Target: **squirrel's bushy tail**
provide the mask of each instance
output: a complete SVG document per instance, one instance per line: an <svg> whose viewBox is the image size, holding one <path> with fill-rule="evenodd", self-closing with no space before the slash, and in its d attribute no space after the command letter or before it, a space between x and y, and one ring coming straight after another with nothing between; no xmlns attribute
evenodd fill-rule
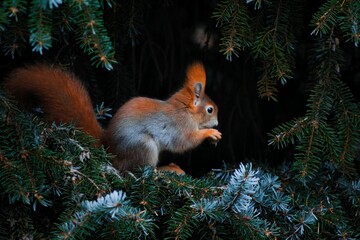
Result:
<svg viewBox="0 0 360 240"><path fill-rule="evenodd" d="M77 127L99 140L102 138L103 130L96 118L90 98L84 87L74 75L57 67L52 67L48 65L38 64L15 70L9 74L4 84L6 89L15 96L19 103L27 107L33 107L37 105L41 105L46 116L47 121L59 123L69 123L73 122Z"/></svg>

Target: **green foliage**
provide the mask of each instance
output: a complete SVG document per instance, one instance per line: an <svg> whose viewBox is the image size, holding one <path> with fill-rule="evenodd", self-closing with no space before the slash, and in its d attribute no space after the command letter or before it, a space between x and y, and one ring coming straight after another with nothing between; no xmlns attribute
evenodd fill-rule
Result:
<svg viewBox="0 0 360 240"><path fill-rule="evenodd" d="M114 238L118 239L122 238L126 239L143 238L149 235L154 236L153 229L153 221L147 212L130 206L130 201L126 199L126 194L122 191L114 191L93 201L85 200L79 203L79 206L77 211L71 215L67 214L63 216L63 221L53 233L53 239L74 239L85 236L90 236L95 233L103 239L107 239ZM71 212L75 211L73 208Z"/></svg>
<svg viewBox="0 0 360 240"><path fill-rule="evenodd" d="M311 63L315 88L311 92L308 100L306 116L292 120L275 128L270 135L271 138L268 144L280 147L285 147L290 143L296 143L296 151L294 168L297 170L299 179L303 181L314 178L323 164L331 164L344 175L351 175L355 174L355 155L360 142L360 108L355 102L354 98L349 89L340 79L339 72L343 57L343 53L338 45L338 39L329 37L331 38L320 39L312 52L312 58L317 60Z"/></svg>
<svg viewBox="0 0 360 240"><path fill-rule="evenodd" d="M360 12L360 3L357 1L347 1L341 2L334 0L329 0L324 3L314 15L312 20L311 25L314 29L311 34L318 35L328 35L333 32L336 27L342 34L350 41L354 42L355 46L358 46L360 34L359 29L359 24L358 20Z"/></svg>
<svg viewBox="0 0 360 240"><path fill-rule="evenodd" d="M244 1L233 1L225 0L220 2L213 16L221 27L221 32L222 36L220 46L220 52L223 52L228 60L232 60L232 55L239 56L239 51L249 50L258 63L258 69L260 73L260 77L258 81L259 97L275 100L277 99L277 83L285 84L287 80L292 78L294 65L294 56L296 26L299 22L297 19L301 19L300 8L302 1L264 1L265 5L264 7L262 1L255 1L255 10L251 11ZM247 1L250 7L253 1Z"/></svg>
<svg viewBox="0 0 360 240"><path fill-rule="evenodd" d="M328 186L324 181L337 181L337 176L348 177L355 180L358 176L358 161L357 156L360 144L360 110L359 106L347 85L343 82L341 71L344 64L344 54L342 49L350 41L357 47L359 42L359 27L358 18L360 11L359 1L337 1L329 0L324 2L312 17L310 27L312 28L306 35L315 37L311 44L312 48L308 53L308 62L309 78L312 79L308 98L307 109L304 116L297 117L276 127L269 135L269 144L282 149L294 144L294 161L289 164L290 177L293 182L288 187L293 188L299 184L309 189L320 187L325 191L307 195L303 193L294 203L298 206L303 205L304 197L323 202L329 197L329 208L337 207L341 211L337 206L342 204L337 195L338 189L334 190L333 186ZM222 36L221 51L225 54L227 59L231 60L231 54L239 55L239 51L248 51L254 59L259 71L258 89L260 97L277 100L278 82L284 84L294 76L294 57L298 48L296 38L300 31L306 30L303 26L302 15L294 10L304 5L301 1L245 1L250 6L255 3L255 10L241 11L235 12L234 7L240 4L229 1L221 1L213 15L221 24ZM310 225L318 220L326 230L330 225L334 226L339 219L335 215L329 214L319 215L316 211L312 212L307 208L293 214L294 218L290 223L309 221ZM337 226L338 237L347 238L347 220L343 218L344 226ZM297 231L304 232L306 228L311 229L307 223L301 226L292 226ZM238 41L242 43L241 47L236 48L232 51L228 51L231 44ZM357 181L351 184L347 182L347 188L356 193ZM243 21L245 26L237 24L230 24L239 21ZM247 40L250 45L244 44L243 38ZM316 238L328 238L320 235ZM310 234L317 235L316 230ZM250 26L252 33L247 32ZM243 12L240 19L239 12Z"/></svg>
<svg viewBox="0 0 360 240"><path fill-rule="evenodd" d="M238 51L247 48L251 46L251 34L249 14L247 9L243 1L226 0L221 2L214 13L214 17L217 21L217 25L222 26L222 37L220 45L221 49L220 51L225 55L227 59L231 61L233 54L238 57Z"/></svg>
<svg viewBox="0 0 360 240"><path fill-rule="evenodd" d="M109 158L103 149L93 146L93 139L69 126L48 126L33 117L20 111L1 92L0 99L0 203L0 239L40 238L63 239L230 239L302 239L355 238L360 237L356 228L360 220L360 182L345 177L335 178L327 172L317 174L317 181L309 182L306 186L292 179L293 173L286 165L281 168L280 176L255 168L250 164L241 164L234 170L227 168L212 172L200 179L157 171L149 167L124 175L117 172L108 162Z"/></svg>
<svg viewBox="0 0 360 240"><path fill-rule="evenodd" d="M259 71L258 86L259 97L277 101L278 83L285 84L288 80L293 78L294 72L294 58L296 53L297 45L296 37L303 31L303 24L309 24L302 21L302 8L304 5L304 1L285 1L281 0L273 1L245 1L239 1L223 0L218 4L217 8L214 12L213 16L217 21L217 25L221 27L221 35L220 52L224 53L228 60L232 60L232 55L239 56L239 51L248 51L255 60ZM357 1L347 1L341 2L334 0L327 0L313 16L310 24L313 29L310 34L326 38L337 31L348 41L352 41L357 47L359 42L359 24L358 20L360 13L360 3ZM250 8L254 5L254 9Z"/></svg>
<svg viewBox="0 0 360 240"><path fill-rule="evenodd" d="M29 41L32 47L32 52L38 52L43 55L43 49L47 50L52 46L51 29L52 22L50 17L51 12L43 2L39 1L33 1L30 9L29 20L28 24L30 31Z"/></svg>
<svg viewBox="0 0 360 240"><path fill-rule="evenodd" d="M86 2L80 1L74 1L68 6L71 10L71 15L76 16L73 20L74 24L78 24L80 27L76 29L76 32L78 43L82 49L86 52L88 52L91 57L91 59L97 66L101 64L105 67L110 70L112 69L112 65L115 61L113 59L114 53L110 39L104 26L103 17L102 18L103 13L101 10L101 5L99 1L90 1ZM107 57L110 56L111 58Z"/></svg>
<svg viewBox="0 0 360 240"><path fill-rule="evenodd" d="M312 22L312 26L316 28L312 31L312 34L318 35L316 34L326 34L326 35L333 30L333 28L336 24L338 15L341 10L341 6L338 1L334 0L328 0L321 6L317 13L314 14Z"/></svg>
<svg viewBox="0 0 360 240"><path fill-rule="evenodd" d="M285 164L272 173L265 171L250 164L241 164L235 169L226 168L214 171L199 179L160 172L147 166L133 173L120 174L108 163L111 157L101 148L95 147L93 139L68 125L46 125L36 117L22 112L0 91L0 239L134 239L346 239L360 239L360 186L357 157L360 144L360 108L347 85L342 80L341 72L344 62L343 46L350 42L356 47L359 42L359 25L360 1L338 1L328 0L323 3L312 18L308 35L312 37L308 68L312 80L305 113L276 127L269 135L269 145L284 149L294 145L294 161ZM222 31L220 50L229 61L247 51L253 58L259 73L258 88L260 97L277 100L278 83L284 84L293 77L295 70L295 55L299 49L297 40L301 25L303 1L278 0L274 1L260 0L237 1L231 0L221 0L213 15ZM104 9L111 7L116 2L100 0L79 1L71 0L3 0L0 6L0 41L4 54L14 57L21 54L29 44L34 52L44 54L56 43L67 43L69 38L74 37L80 48L90 56L93 64L112 69L115 54L103 18ZM138 32L135 16L128 26L130 38L134 41ZM96 109L99 120L109 116L109 110L102 105ZM131 9L135 10L135 2L131 2Z"/></svg>
<svg viewBox="0 0 360 240"><path fill-rule="evenodd" d="M0 152L0 197L3 207L0 214L2 217L1 224L12 237L8 239L18 239L30 233L31 229L36 229L30 234L36 237L37 233L44 233L47 226L41 226L41 214L45 214L43 209L49 209L48 217L43 221L48 221L52 218L57 216L60 208L74 208L77 199L95 197L111 190L111 184L103 175L101 169L109 165L105 150L92 147L93 141L86 135L68 126L46 126L27 114L21 112L1 92L0 99L0 137L1 141ZM79 140L87 142L87 144L81 144ZM10 235L0 234L3 238ZM5 222L10 223L5 228Z"/></svg>
<svg viewBox="0 0 360 240"><path fill-rule="evenodd" d="M111 1L90 0L88 1L64 0L66 1L56 0L47 1L39 0L33 0L29 1L23 0L4 0L0 5L0 42L5 55L10 55L14 58L24 50L27 44L31 45L32 51L42 54L56 43L63 43L68 44L68 40L74 32L77 42L81 49L89 55L93 64L111 70L115 62L113 45L111 41L103 20L103 11L105 7L111 7Z"/></svg>
<svg viewBox="0 0 360 240"><path fill-rule="evenodd" d="M19 56L25 47L26 40L25 33L27 26L27 22L21 19L24 19L27 11L26 5L28 1L24 0L15 1L9 0L5 0L2 4L0 19L1 24L0 31L0 41L2 44L2 49L5 55L11 55L13 59L17 53Z"/></svg>
<svg viewBox="0 0 360 240"><path fill-rule="evenodd" d="M312 88L309 94L306 114L277 127L271 132L269 144L284 148L290 144L295 144L295 151L293 168L297 173L297 178L304 183L315 177L325 164L330 164L343 175L354 175L356 171L355 160L355 155L358 150L360 141L360 109L348 87L342 82L341 71L344 61L344 54L341 48L342 41L352 41L356 47L359 41L358 18L360 11L360 5L358 1L347 1L343 2L328 0L318 9L312 17L311 24L312 31L307 34L315 36L309 55L308 69ZM284 84L294 76L294 58L297 47L296 37L303 25L301 12L293 11L303 5L302 1L280 1L264 2L256 1L254 13L247 9L245 2L221 1L213 15L221 25L221 51L225 53L227 59L231 59L232 54L239 55L239 50L248 50L256 61L259 71L258 89L260 97L277 100L278 82ZM255 1L247 1L249 7Z"/></svg>

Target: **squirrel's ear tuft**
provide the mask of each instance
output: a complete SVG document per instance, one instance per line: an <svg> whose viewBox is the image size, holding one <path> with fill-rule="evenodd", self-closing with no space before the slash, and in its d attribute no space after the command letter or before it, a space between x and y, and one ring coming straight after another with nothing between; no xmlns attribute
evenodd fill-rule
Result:
<svg viewBox="0 0 360 240"><path fill-rule="evenodd" d="M202 63L198 62L195 62L188 67L186 74L186 85L190 87L191 89L195 89L195 86L200 83L202 86L201 90L200 95L203 95L206 83L206 76L205 69Z"/></svg>

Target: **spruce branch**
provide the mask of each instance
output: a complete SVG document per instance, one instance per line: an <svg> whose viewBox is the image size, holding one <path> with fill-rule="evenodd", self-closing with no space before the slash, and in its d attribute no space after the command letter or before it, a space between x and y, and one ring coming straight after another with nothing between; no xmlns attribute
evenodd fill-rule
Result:
<svg viewBox="0 0 360 240"><path fill-rule="evenodd" d="M269 4L269 1L267 0L246 0L246 3L250 3L254 2L254 8L256 9L260 9L262 6L262 4Z"/></svg>
<svg viewBox="0 0 360 240"><path fill-rule="evenodd" d="M309 122L307 117L301 117L303 118L298 118L282 124L278 126L271 131L272 132L268 134L270 138L268 142L269 145L272 145L277 147L278 148L283 148L289 145L289 144L293 144L295 143L298 136L300 136L301 137L304 133L304 129L308 126Z"/></svg>
<svg viewBox="0 0 360 240"><path fill-rule="evenodd" d="M178 239L176 240L189 239L192 235L193 237L194 228L195 230L198 225L198 223L197 219L193 218L194 213L192 209L186 205L181 208L175 211L175 212L170 220L167 224L169 225L169 229L167 231L170 236L171 236L170 239Z"/></svg>
<svg viewBox="0 0 360 240"><path fill-rule="evenodd" d="M38 52L42 55L44 50L48 50L52 45L51 29L52 21L50 17L52 12L46 8L47 6L46 2L39 0L33 0L29 15L29 19L28 26L30 30L29 42L33 48L32 49L33 52Z"/></svg>
<svg viewBox="0 0 360 240"><path fill-rule="evenodd" d="M264 65L260 71L262 71L261 77L258 80L257 84L259 95L259 97L263 98L266 97L268 101L269 100L277 101L277 95L278 91L277 86L277 82L273 79L270 76L269 70L270 71L268 62L265 62Z"/></svg>
<svg viewBox="0 0 360 240"><path fill-rule="evenodd" d="M277 97L277 83L285 84L288 80L292 78L294 61L294 50L295 40L293 28L294 20L294 12L292 6L297 4L296 1L290 1L280 0L267 4L267 8L263 12L267 12L267 17L262 21L261 14L258 19L254 19L243 1L224 0L219 3L216 10L214 11L213 16L217 21L217 25L221 25L221 32L222 36L220 46L220 52L224 53L226 59L231 60L233 55L239 56L239 51L250 50L254 57L259 60L259 69L261 76L258 82L258 91L261 98L271 99L276 101ZM263 1L256 1L254 9L258 9L261 5ZM263 21L264 24L260 27L255 24ZM250 0L245 3L250 3ZM256 33L254 34L254 28Z"/></svg>
<svg viewBox="0 0 360 240"><path fill-rule="evenodd" d="M355 154L357 150L360 143L360 133L359 128L360 122L360 118L359 114L360 110L359 106L356 104L353 96L348 87L341 81L337 81L337 85L338 87L336 91L334 91L335 105L339 109L336 113L336 117L337 121L336 125L337 127L338 137L341 147L341 152L338 157L336 161L339 165L342 170L342 172L350 175L354 174L354 170L355 168L353 160Z"/></svg>
<svg viewBox="0 0 360 240"><path fill-rule="evenodd" d="M287 163L278 176L247 164L242 164L235 170L224 169L200 178L158 172L149 167L123 176L110 166L104 149L94 148L90 137L67 125L45 125L31 115L22 113L0 93L0 239L39 239L49 237L65 239L101 238L106 239L174 239L258 239L271 238L297 239L360 238L358 228L360 221L359 186L356 155L360 142L360 110L349 88L341 81L343 37L337 34L357 33L357 1L340 1L342 8L334 9L334 21L324 20L330 29L315 36L317 42L310 53L313 84L305 114L281 125L271 132L269 144L280 147L296 144L294 163ZM258 20L265 25L260 28L251 28L254 32L249 35L251 39L261 33L259 53L260 71L267 78L258 86L276 94L282 62L291 57L293 53L290 46L295 46L295 41L282 31L292 32L292 18L288 18L288 26L284 23L279 12L288 13L286 8L300 1L259 1L248 2L263 5ZM62 32L71 33L73 29L80 29L78 39L81 45L80 35L87 31L85 36L91 44L86 46L86 52L93 54L95 64L98 55L92 46L96 43L101 43L101 39L92 40L104 25L96 25L77 28L78 19L95 19L91 14L111 1L99 1L100 8L85 9L73 8L75 1L66 1L57 7L60 1L43 1L42 10L54 13L50 18L51 31L53 35L59 23ZM11 15L6 8L6 21L0 22L6 29L6 34L0 34L4 52L15 54L15 45L28 38L26 11ZM230 29L236 29L240 23L221 15L225 21L229 22ZM232 43L237 44L237 33L229 31ZM249 45L236 51L254 50L253 40ZM54 24L54 19L67 15L65 19ZM69 14L63 12L79 13L80 9L84 16ZM253 19L245 16L250 22L250 26L254 26ZM20 29L23 35L15 35L16 29ZM237 6L247 6L242 2L236 2ZM17 36L16 41L6 36ZM245 14L255 15L247 9ZM260 18L272 13L268 18ZM278 51L279 45L285 48ZM349 35L349 39L357 40Z"/></svg>
<svg viewBox="0 0 360 240"><path fill-rule="evenodd" d="M7 17L16 22L18 22L20 17L19 15L22 14L26 13L26 7L27 1L25 0L4 0L3 4L3 8L2 8ZM9 19L3 19L7 22L5 23L8 23Z"/></svg>
<svg viewBox="0 0 360 240"><path fill-rule="evenodd" d="M255 192L258 185L259 178L255 177L258 173L257 170L252 170L252 165L246 165L240 164L239 169L235 170L229 182L229 184L223 194L222 198L224 202L225 209L233 208L236 203L240 204L247 205L251 199L251 197Z"/></svg>
<svg viewBox="0 0 360 240"><path fill-rule="evenodd" d="M130 206L130 201L126 199L126 194L121 191L114 191L93 201L86 200L82 202L80 208L73 216L71 220L60 224L58 230L54 234L54 238L59 239L72 239L88 235L97 228L97 225L108 224L114 226L115 224L124 225L128 225L130 221L138 231L133 231L131 235L129 236L120 231L115 233L115 230L112 234L118 237L123 237L127 239L131 239L131 236L138 238L144 237L154 232L149 230L153 224L152 225L152 220L145 212ZM105 233L102 237L106 237Z"/></svg>
<svg viewBox="0 0 360 240"><path fill-rule="evenodd" d="M107 69L111 71L113 67L112 64L115 63L114 57L114 53L110 39L107 35L104 24L102 11L100 11L101 6L98 0L91 0L86 3L84 2L73 1L74 16L78 15L77 21L79 22L80 28L76 29L77 34L77 38L81 48L90 55L93 63L97 66L101 65Z"/></svg>
<svg viewBox="0 0 360 240"><path fill-rule="evenodd" d="M313 16L311 23L314 28L314 29L311 34L316 35L320 34L320 37L328 35L336 24L337 22L337 17L341 8L340 4L342 4L337 0L327 0Z"/></svg>
<svg viewBox="0 0 360 240"><path fill-rule="evenodd" d="M194 218L198 219L201 221L206 221L210 223L213 222L221 222L225 221L226 217L224 214L220 201L217 199L201 198L200 200L196 201L193 200L193 203L189 206L194 209L195 213Z"/></svg>
<svg viewBox="0 0 360 240"><path fill-rule="evenodd" d="M344 174L353 174L355 169L354 162L354 155L358 146L360 136L358 128L359 120L358 115L359 109L354 100L353 96L346 85L340 79L340 71L343 61L343 53L339 46L339 40L332 31L327 38L320 38L312 51L313 57L316 61L310 63L315 81L315 85L309 96L306 115L302 118L307 120L301 124L298 119L293 120L281 125L273 130L270 136L269 144L279 147L284 147L291 143L296 143L296 147L295 162L293 166L298 172L298 177L303 183L315 177L320 168L321 164L328 163L335 166L338 170Z"/></svg>
<svg viewBox="0 0 360 240"><path fill-rule="evenodd" d="M245 5L242 1L224 0L218 4L217 8L212 16L217 19L217 25L220 25L222 27L221 32L222 36L220 46L221 47L220 51L225 55L226 59L231 61L234 54L237 58L239 53L239 52L251 46L251 40L250 21L249 14Z"/></svg>
<svg viewBox="0 0 360 240"><path fill-rule="evenodd" d="M4 7L0 11L4 13L4 21L2 26L0 23L0 31L6 31L6 34L0 34L0 43L2 43L2 48L5 55L10 55L13 59L17 53L20 55L22 50L25 48L25 44L27 41L27 35L23 33L25 33L28 26L27 25L26 15L27 13L27 1L25 0L11 1L13 0L5 0L2 7ZM0 18L2 16L0 13Z"/></svg>
<svg viewBox="0 0 360 240"><path fill-rule="evenodd" d="M0 37L2 48L6 55L10 55L14 58L17 54L21 54L22 50L26 47L26 43L29 42L33 51L42 54L47 50L53 47L54 42L57 43L63 41L68 44L68 39L74 31L80 47L89 55L92 63L97 66L102 66L111 71L114 62L114 50L106 28L104 24L103 17L104 5L112 7L112 0L100 0L81 1L69 0L70 1L54 0L47 1L39 0L31 0L29 5L27 0L5 0L0 9L0 32L6 30L8 34L1 34Z"/></svg>
<svg viewBox="0 0 360 240"><path fill-rule="evenodd" d="M340 183L340 187L341 187L347 199L346 199L349 204L350 204L350 207L349 212L350 210L352 217L353 215L353 220L357 226L360 222L360 180L349 181L345 179L341 179L343 180Z"/></svg>
<svg viewBox="0 0 360 240"><path fill-rule="evenodd" d="M277 87L277 83L286 84L288 79L292 78L292 72L294 61L293 57L294 53L294 40L295 38L292 31L288 31L291 29L291 11L290 4L286 1L281 0L270 5L268 10L272 12L267 19L263 30L258 33L252 48L252 52L256 58L260 60L261 64L259 68L262 75L258 82L258 91L261 98L276 100Z"/></svg>
<svg viewBox="0 0 360 240"><path fill-rule="evenodd" d="M319 170L319 165L322 159L316 153L323 150L321 141L319 137L319 132L318 130L319 126L317 121L312 121L307 132L302 140L304 144L300 144L295 148L299 151L295 155L296 162L294 164L294 169L299 173L298 176L301 181L305 182L309 179L312 179Z"/></svg>
<svg viewBox="0 0 360 240"><path fill-rule="evenodd" d="M339 27L343 33L348 39L348 40L353 42L356 47L358 47L360 39L359 19L360 11L360 5L358 1L347 1L342 4L343 12L344 13L339 16Z"/></svg>
<svg viewBox="0 0 360 240"><path fill-rule="evenodd" d="M311 34L320 36L327 35L331 32L334 26L338 26L342 33L344 37L353 42L355 46L358 46L359 40L359 26L358 17L360 13L360 5L358 1L344 1L328 0L327 2L323 3L319 10L314 14L311 24L314 28Z"/></svg>
<svg viewBox="0 0 360 240"><path fill-rule="evenodd" d="M21 53L25 47L27 41L25 35L23 35L24 29L27 27L22 24L18 24L20 25L11 26L8 30L6 36L4 36L3 40L4 44L2 48L3 51L6 56L10 55L13 59L17 55L21 56Z"/></svg>
<svg viewBox="0 0 360 240"><path fill-rule="evenodd" d="M99 152L88 145L88 140L79 132L64 125L48 127L34 133L34 127L27 127L25 133L21 133L21 128L5 125L0 135L17 139L19 134L26 141L16 143L7 141L1 142L1 161L6 165L0 164L0 176L9 161L12 165L18 158L11 157L22 153L29 165L19 165L18 169L27 172L29 168L37 169L29 163L34 159L43 165L40 169L45 173L46 177L44 186L49 193L40 195L46 200L51 199L54 207L59 209L60 215L52 215L56 222L45 228L35 220L40 208L29 211L29 204L20 201L8 202L9 191L5 191L6 197L0 199L6 203L1 210L10 215L14 204L18 205L17 213L24 212L23 216L12 216L12 221L17 224L16 236L49 236L50 232L53 239L76 239L96 236L105 239L115 238L130 239L138 238L145 239L172 238L170 239L213 238L234 239L243 238L260 239L281 236L290 239L306 238L318 234L324 237L329 228L342 234L346 233L353 237L354 232L352 226L348 222L343 229L339 222L345 223L338 198L327 185L331 182L328 177L319 178L316 184L310 182L307 188L295 184L283 183L278 176L253 168L251 164L242 164L235 170L224 169L226 177L219 181L215 174L199 179L169 173L157 172L150 166L125 176L115 175L108 165L104 166L104 159L99 159ZM6 222L0 213L0 234L7 236L8 232L3 230ZM41 173L35 171L31 180L35 186ZM10 148L7 144L21 146L16 153ZM5 185L13 183L0 181L0 189L7 189ZM34 151L21 151L24 147L28 148L33 145ZM7 115L0 111L4 123ZM326 227L318 233L318 225ZM4 106L13 107L9 102L5 101ZM48 215L52 208L46 207ZM35 202L40 200L29 199L31 203ZM283 184L293 186L285 188ZM21 224L28 220L30 224ZM33 121L21 122L29 124ZM355 203L354 212L358 208ZM14 138L10 133L16 134ZM218 176L224 175L218 172Z"/></svg>
<svg viewBox="0 0 360 240"><path fill-rule="evenodd" d="M8 20L7 15L5 9L1 8L0 11L0 32L4 31L6 29L5 25L6 26L7 23L8 25Z"/></svg>
<svg viewBox="0 0 360 240"><path fill-rule="evenodd" d="M43 8L47 8L47 7L51 9L56 8L60 7L58 6L62 4L63 0L50 0L48 1L43 3Z"/></svg>

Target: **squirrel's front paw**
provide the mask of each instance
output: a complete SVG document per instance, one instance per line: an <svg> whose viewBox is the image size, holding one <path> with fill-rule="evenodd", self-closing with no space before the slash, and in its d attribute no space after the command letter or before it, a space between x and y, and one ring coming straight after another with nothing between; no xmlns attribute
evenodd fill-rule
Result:
<svg viewBox="0 0 360 240"><path fill-rule="evenodd" d="M219 130L213 129L207 129L208 133L207 131L208 134L207 139L208 137L211 142L212 143L216 145L218 141L222 138L222 136L221 132L217 131Z"/></svg>

